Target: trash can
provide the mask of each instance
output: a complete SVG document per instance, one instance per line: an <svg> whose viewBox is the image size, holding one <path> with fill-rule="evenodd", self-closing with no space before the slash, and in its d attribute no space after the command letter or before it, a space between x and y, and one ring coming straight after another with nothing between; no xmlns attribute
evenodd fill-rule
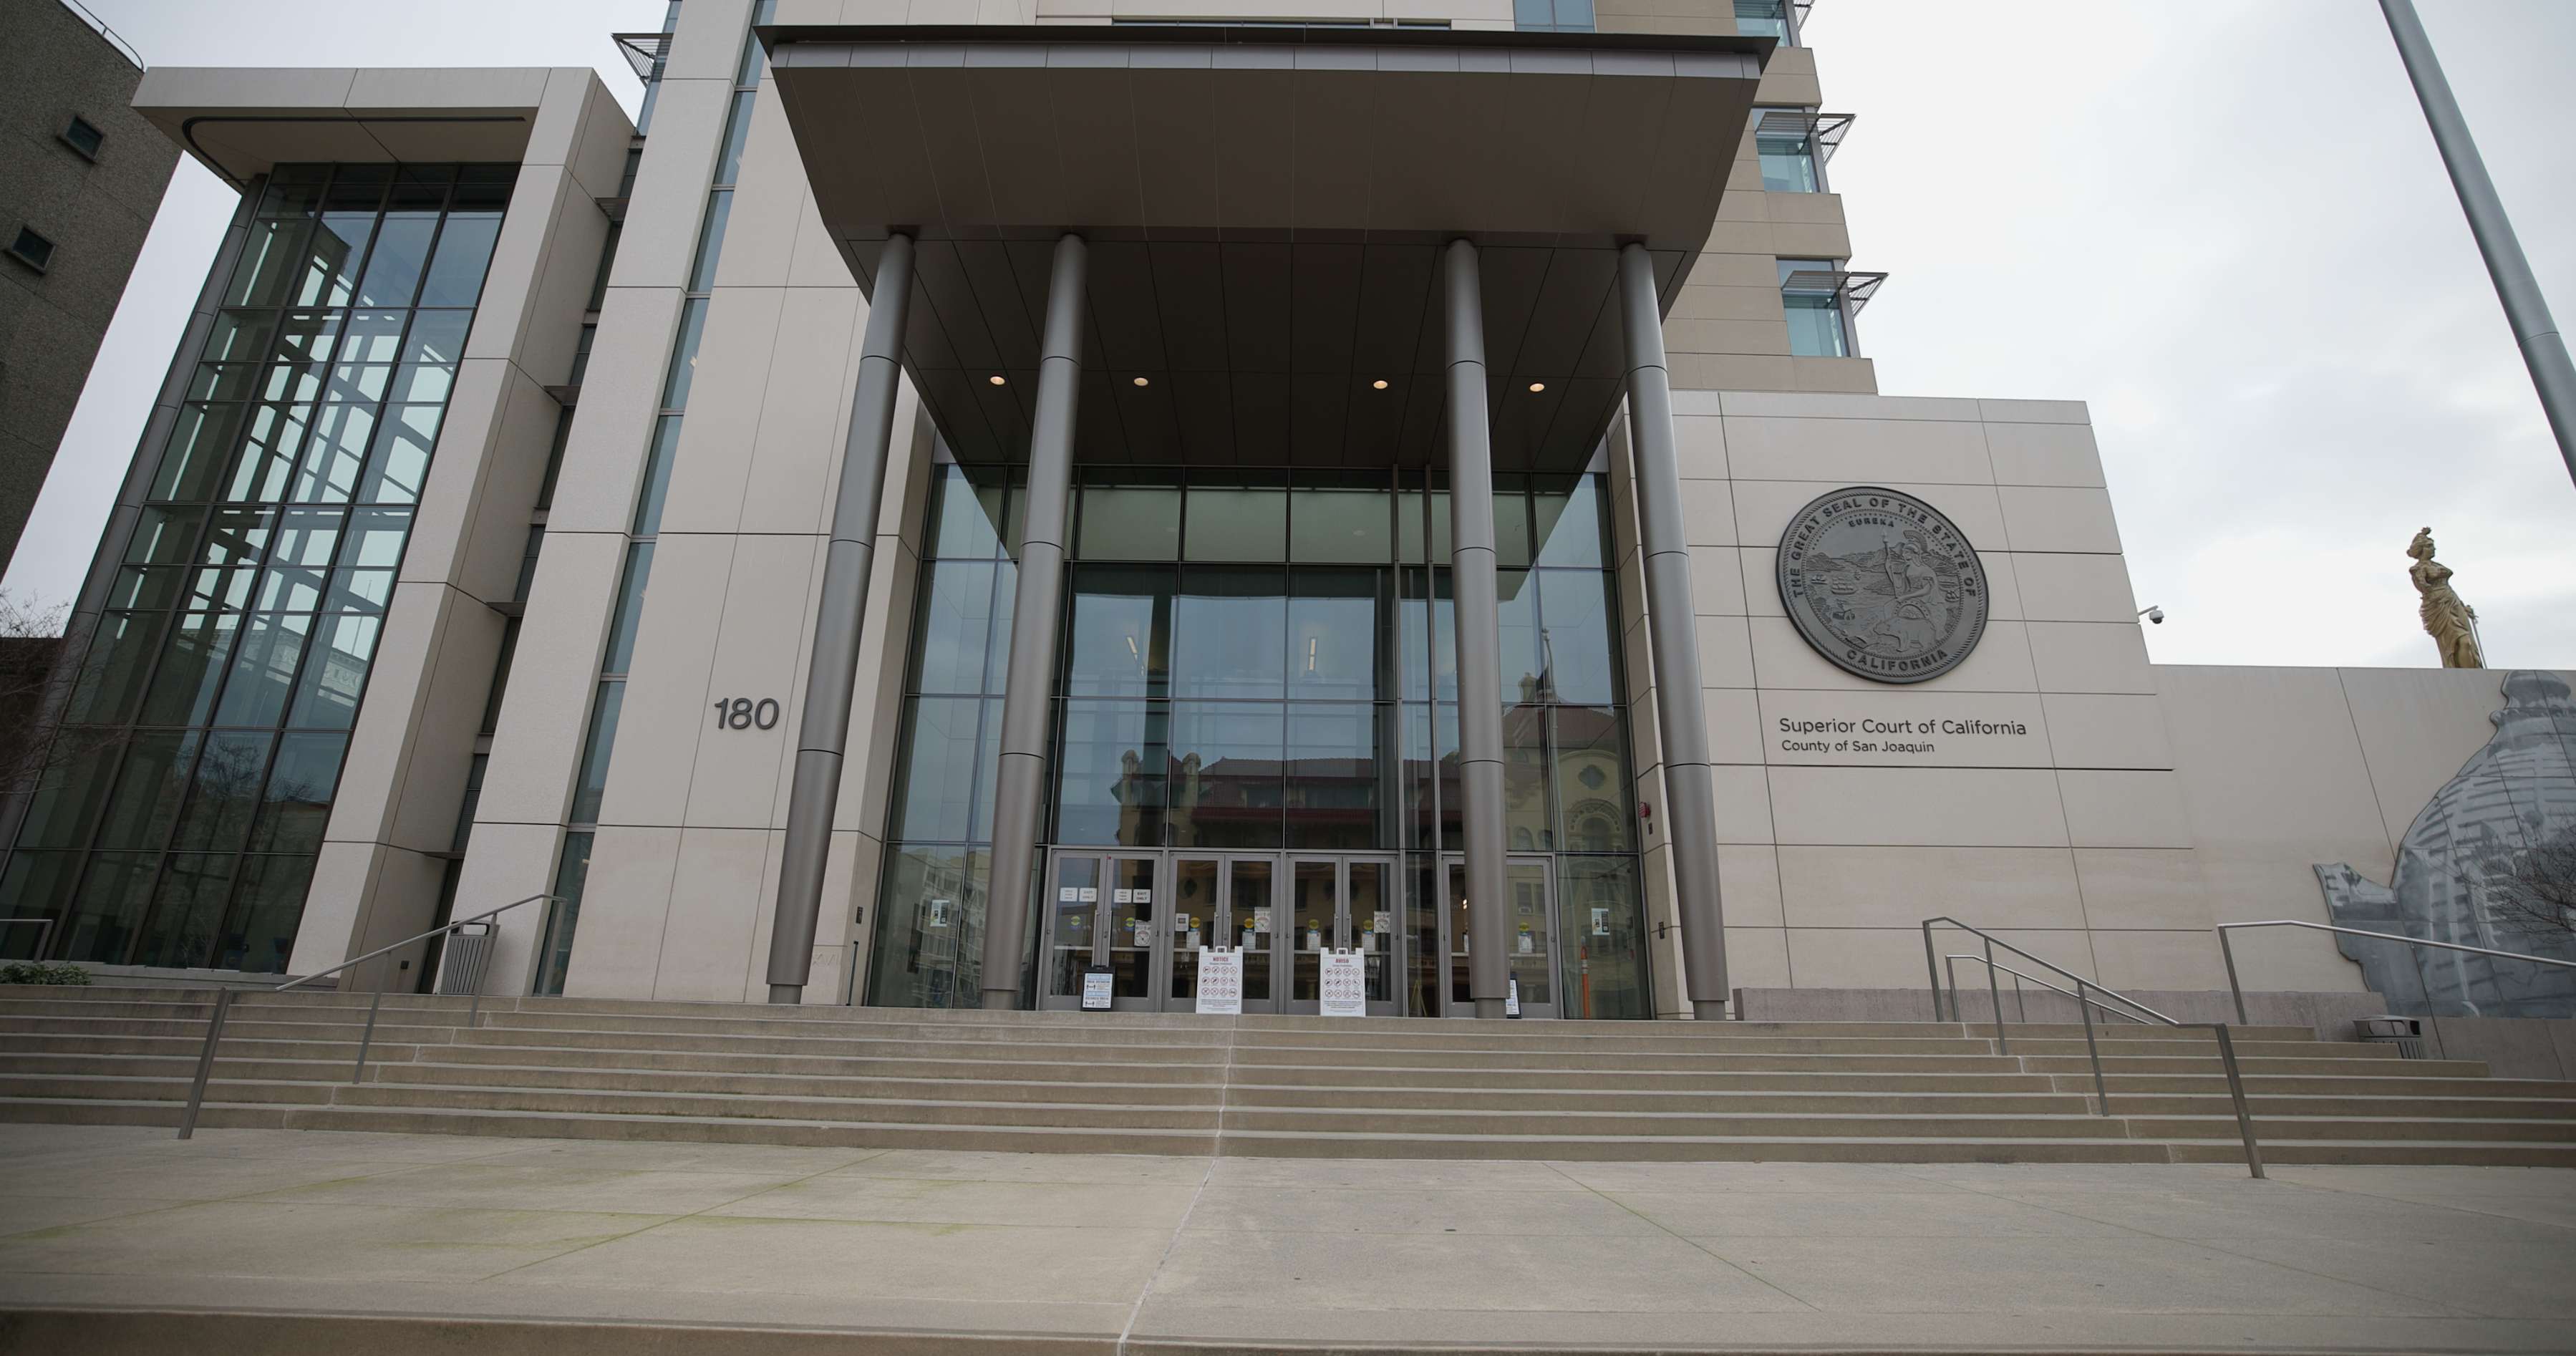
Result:
<svg viewBox="0 0 2576 1356"><path fill-rule="evenodd" d="M479 992L492 952L493 945L492 924L467 925L481 930L475 932L461 929L449 935L444 946L436 992L442 995L470 996Z"/></svg>
<svg viewBox="0 0 2576 1356"><path fill-rule="evenodd" d="M2388 1015L2355 1019L2354 1023L2357 1040L2369 1043L2395 1044L2404 1059L2419 1059L2424 1058L2422 1044L2422 1024L2420 1019Z"/></svg>

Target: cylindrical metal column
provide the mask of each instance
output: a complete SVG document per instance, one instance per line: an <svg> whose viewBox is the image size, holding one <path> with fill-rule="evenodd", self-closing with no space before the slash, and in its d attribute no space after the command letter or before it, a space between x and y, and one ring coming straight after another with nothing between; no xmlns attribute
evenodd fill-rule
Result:
<svg viewBox="0 0 2576 1356"><path fill-rule="evenodd" d="M1459 703L1459 768L1469 939L1469 987L1478 1017L1504 1017L1508 988L1503 759L1498 596L1489 420L1478 250L1463 238L1448 245L1444 260L1452 535L1452 587Z"/></svg>
<svg viewBox="0 0 2576 1356"><path fill-rule="evenodd" d="M808 980L856 683L856 668L889 452L912 279L913 239L895 233L881 256L862 348L818 612L787 818L768 967L769 1002L797 1004Z"/></svg>
<svg viewBox="0 0 2576 1356"><path fill-rule="evenodd" d="M1687 994L1696 1018L1723 1020L1729 989L1725 963L1713 796L1686 535L1682 517L1676 445L1658 291L1651 257L1642 244L1629 243L1620 254L1620 285L1632 467L1649 622L1648 630L1665 792L1665 832L1672 863Z"/></svg>
<svg viewBox="0 0 2576 1356"><path fill-rule="evenodd" d="M2509 321L2572 479L2576 479L2576 367L2514 232L2411 0L2381 0L2384 13Z"/></svg>
<svg viewBox="0 0 2576 1356"><path fill-rule="evenodd" d="M1071 472L1080 370L1087 248L1078 235L1061 236L1053 259L1035 409L1000 737L991 880L988 890L982 974L983 1007L1005 1010L1017 1006L1027 911L1043 819L1052 674L1068 528Z"/></svg>

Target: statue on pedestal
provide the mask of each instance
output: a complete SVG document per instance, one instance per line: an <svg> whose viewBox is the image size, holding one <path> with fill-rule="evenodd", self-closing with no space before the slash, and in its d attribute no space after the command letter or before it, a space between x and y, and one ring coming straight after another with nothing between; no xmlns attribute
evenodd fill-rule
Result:
<svg viewBox="0 0 2576 1356"><path fill-rule="evenodd" d="M2482 654L2474 630L2475 614L2449 586L2453 571L2435 560L2435 545L2428 526L2418 533L2407 550L2416 562L2408 572L2422 599L2419 611L2424 630L2436 641L2444 668L2483 668Z"/></svg>

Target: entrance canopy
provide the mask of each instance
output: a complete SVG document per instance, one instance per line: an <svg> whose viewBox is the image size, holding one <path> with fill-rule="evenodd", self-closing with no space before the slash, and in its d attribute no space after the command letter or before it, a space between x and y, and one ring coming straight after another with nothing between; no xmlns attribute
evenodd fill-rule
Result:
<svg viewBox="0 0 2576 1356"><path fill-rule="evenodd" d="M1771 42L1760 38L1407 30L1116 25L1016 27L772 27L760 31L821 215L864 288L891 232L919 241L905 365L956 456L967 462L1026 457L1052 242L1069 230L1090 242L1078 459L1086 463L1366 466L1439 464L1443 412L1439 249L1462 236L1479 244L1497 467L1572 471L1586 465L1618 399L1622 368L1615 293L1617 249L1642 241L1669 299L1708 235Z"/></svg>

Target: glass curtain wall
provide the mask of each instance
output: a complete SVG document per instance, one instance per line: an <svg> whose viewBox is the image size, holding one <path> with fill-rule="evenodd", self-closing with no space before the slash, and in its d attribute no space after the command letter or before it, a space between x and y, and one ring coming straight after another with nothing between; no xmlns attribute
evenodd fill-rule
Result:
<svg viewBox="0 0 2576 1356"><path fill-rule="evenodd" d="M616 742L624 692L652 568L658 534L738 175L742 162L764 60L757 38L746 33L738 56L729 107L648 449L645 470L629 530L629 546L614 603L568 814L567 826L543 931L533 993L561 995L568 973L599 813ZM757 0L749 23L754 26L770 22L776 0ZM648 90L647 121L664 64L657 60ZM672 0L666 15L665 32L676 26L679 0Z"/></svg>
<svg viewBox="0 0 2576 1356"><path fill-rule="evenodd" d="M980 1007L983 936L1004 675L1015 587L1020 498L1015 470L940 466L928 500L920 582L906 679L877 930L865 1000L878 1005L933 1008Z"/></svg>
<svg viewBox="0 0 2576 1356"><path fill-rule="evenodd" d="M345 751L517 168L515 164L279 165L268 179L186 397L65 712L57 770L33 800L0 888L7 916L52 918L51 955L83 962L281 972L291 951ZM31 948L36 928L9 933L12 956Z"/></svg>
<svg viewBox="0 0 2576 1356"><path fill-rule="evenodd" d="M1221 850L1407 851L1417 974L1407 979L1410 1012L1437 1012L1437 854L1460 850L1455 669L1445 480L1433 473L1085 468L1080 482L1057 682L1050 841L1056 845ZM1563 909L1567 987L1590 994L1589 1017L1648 1017L1616 607L1601 476L1496 476L1510 849L1553 855ZM950 466L931 506L932 555L918 607L870 1002L901 1007L978 1003L981 896L1011 591L1005 487L995 474Z"/></svg>

